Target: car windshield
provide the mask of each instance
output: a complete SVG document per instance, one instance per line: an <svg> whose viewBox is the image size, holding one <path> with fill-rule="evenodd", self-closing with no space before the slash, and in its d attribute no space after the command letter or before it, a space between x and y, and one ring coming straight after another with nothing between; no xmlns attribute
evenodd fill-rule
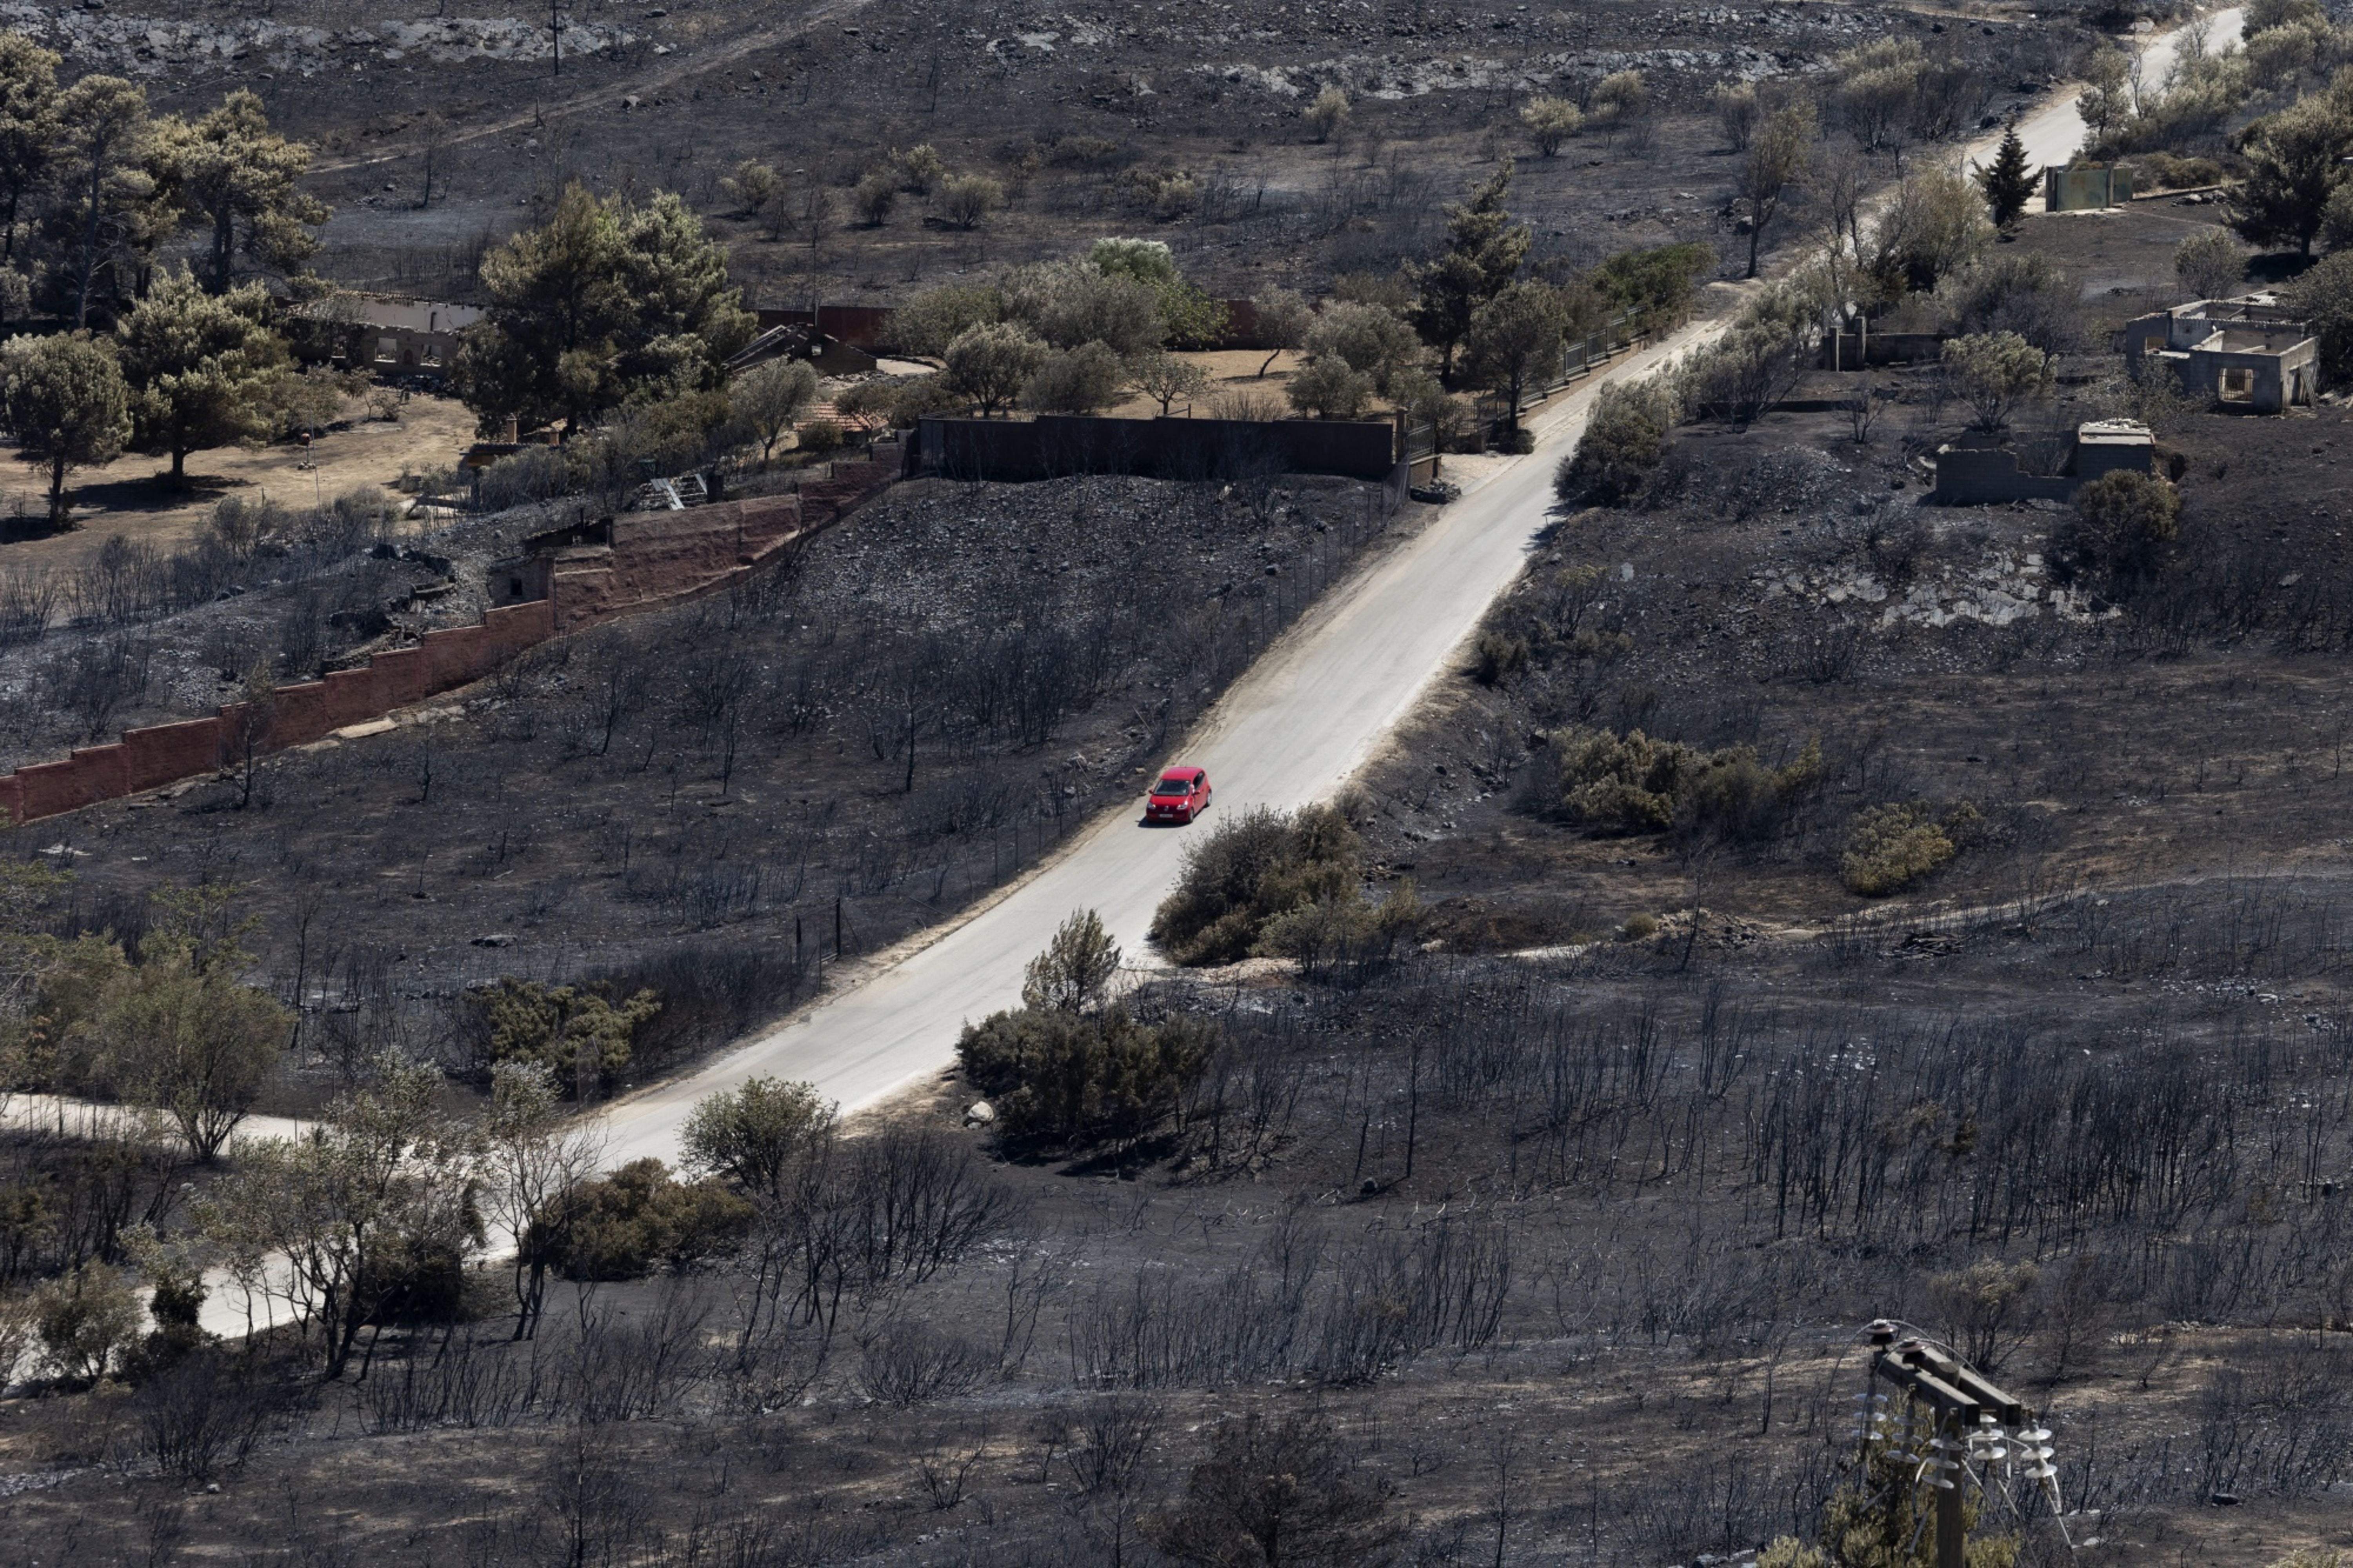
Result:
<svg viewBox="0 0 2353 1568"><path fill-rule="evenodd" d="M1161 779L1155 788L1154 794L1166 795L1180 795L1189 794L1193 786L1190 777L1179 775L1171 775Z"/></svg>

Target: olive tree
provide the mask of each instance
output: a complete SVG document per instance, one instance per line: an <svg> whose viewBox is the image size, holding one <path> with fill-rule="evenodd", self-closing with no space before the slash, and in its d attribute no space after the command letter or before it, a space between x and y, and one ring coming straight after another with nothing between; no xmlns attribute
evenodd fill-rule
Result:
<svg viewBox="0 0 2353 1568"><path fill-rule="evenodd" d="M730 390L732 409L761 443L763 463L769 461L776 446L817 401L820 384L814 368L805 361L779 359L762 363L738 376Z"/></svg>
<svg viewBox="0 0 2353 1568"><path fill-rule="evenodd" d="M1261 344L1270 352L1256 375L1263 379L1282 352L1301 347L1314 315L1304 298L1292 289L1275 289L1251 298L1255 333Z"/></svg>
<svg viewBox="0 0 2353 1568"><path fill-rule="evenodd" d="M1805 176L1817 128L1815 111L1810 101L1800 100L1775 112L1763 122L1744 155L1736 175L1736 195L1747 209L1750 240L1746 277L1757 277L1762 238L1792 188Z"/></svg>
<svg viewBox="0 0 2353 1568"><path fill-rule="evenodd" d="M476 1200L479 1168L474 1133L453 1123L439 1103L439 1077L430 1068L388 1054L377 1061L372 1083L330 1104L314 1131L303 1138L248 1140L232 1173L193 1207L199 1233L219 1249L248 1289L283 1296L301 1333L317 1336L327 1377L343 1373L363 1329L428 1270L448 1279L483 1242Z"/></svg>
<svg viewBox="0 0 2353 1568"><path fill-rule="evenodd" d="M1196 363L1162 351L1137 358L1130 366L1130 376L1136 387L1157 403L1162 416L1168 416L1175 399L1199 395L1210 383L1208 372Z"/></svg>
<svg viewBox="0 0 2353 1568"><path fill-rule="evenodd" d="M2002 331L1950 339L1942 346L1944 372L1973 410L1972 427L1988 433L2003 429L2019 403L2048 395L2053 382L2052 358L2015 332Z"/></svg>
<svg viewBox="0 0 2353 1568"><path fill-rule="evenodd" d="M2235 291L2245 276L2248 253L2223 228L2207 228L2181 241L2175 250L2175 267L2178 279L2194 298L2204 300L2226 297Z"/></svg>
<svg viewBox="0 0 2353 1568"><path fill-rule="evenodd" d="M1558 291L1541 282L1524 280L1508 288L1474 314L1465 347L1464 377L1472 385L1500 393L1506 402L1508 427L1516 432L1521 405L1531 386L1540 387L1562 368L1567 315Z"/></svg>
<svg viewBox="0 0 2353 1568"><path fill-rule="evenodd" d="M985 417L1010 405L1041 365L1048 351L1045 344L1020 326L999 322L969 326L946 346L944 357L947 387L976 404Z"/></svg>

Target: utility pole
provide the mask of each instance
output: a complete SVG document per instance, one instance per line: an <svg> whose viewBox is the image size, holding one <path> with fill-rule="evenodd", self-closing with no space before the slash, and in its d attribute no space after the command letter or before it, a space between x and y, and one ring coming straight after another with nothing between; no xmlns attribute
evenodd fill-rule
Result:
<svg viewBox="0 0 2353 1568"><path fill-rule="evenodd" d="M1896 1325L1882 1319L1869 1326L1873 1376L1896 1387L1934 1413L1943 1460L1931 1479L1937 1497L1936 1531L1937 1568L1965 1568L1966 1524L1964 1510L1962 1457L1970 1452L1970 1436L1992 1423L2017 1434L2031 1415L2021 1402L1955 1358L1915 1338L1898 1341ZM2046 1447L2031 1451L2034 1466L2024 1473L2046 1482L2052 1474ZM2022 1444L2029 1433L2011 1439Z"/></svg>

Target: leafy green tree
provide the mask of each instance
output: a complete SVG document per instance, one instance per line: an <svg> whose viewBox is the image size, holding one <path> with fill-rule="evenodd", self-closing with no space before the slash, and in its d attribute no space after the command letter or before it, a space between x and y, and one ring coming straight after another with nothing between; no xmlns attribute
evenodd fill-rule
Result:
<svg viewBox="0 0 2353 1568"><path fill-rule="evenodd" d="M1925 292L1935 289L1942 279L1974 263L1990 248L1997 237L1978 191L1959 174L1932 166L1904 179L1873 236L1863 268L1887 300L1898 300L1907 290Z"/></svg>
<svg viewBox="0 0 2353 1568"><path fill-rule="evenodd" d="M1622 252L1609 258L1585 279L1610 310L1632 316L1631 327L1636 332L1655 332L1682 321L1691 310L1698 281L1715 270L1718 260L1712 247L1694 241Z"/></svg>
<svg viewBox="0 0 2353 1568"><path fill-rule="evenodd" d="M121 78L91 74L72 84L59 98L58 118L62 132L56 172L61 196L53 223L64 252L74 326L86 327L97 280L111 268L121 272L125 254L142 255L161 235L156 183L144 165L153 136L144 90ZM131 291L118 277L116 293Z"/></svg>
<svg viewBox="0 0 2353 1568"><path fill-rule="evenodd" d="M853 189L852 208L868 227L878 228L885 224L896 205L901 189L896 170L878 169L869 172L860 179Z"/></svg>
<svg viewBox="0 0 2353 1568"><path fill-rule="evenodd" d="M1951 338L1942 347L1942 362L1945 371L1974 410L1973 428L1991 432L2006 428L2011 413L2020 402L2047 396L2053 382L2052 357L2010 331Z"/></svg>
<svg viewBox="0 0 2353 1568"><path fill-rule="evenodd" d="M1314 361L1336 361L1367 375L1375 391L1388 395L1396 378L1418 366L1421 359L1420 347L1410 326L1392 311L1377 304L1335 301L1314 316L1304 335L1303 347Z"/></svg>
<svg viewBox="0 0 2353 1568"><path fill-rule="evenodd" d="M1119 400L1127 374L1120 356L1102 342L1090 342L1073 349L1050 352L1024 384L1020 395L1023 405L1035 412L1092 415Z"/></svg>
<svg viewBox="0 0 2353 1568"><path fill-rule="evenodd" d="M1316 359L1293 374L1285 390L1290 404L1300 412L1318 418L1354 419L1362 414L1376 392L1373 377L1334 355Z"/></svg>
<svg viewBox="0 0 2353 1568"><path fill-rule="evenodd" d="M2241 236L2255 245L2292 244L2307 255L2322 225L2329 198L2344 177L2343 160L2353 152L2353 118L2333 95L2315 95L2249 125L2240 134L2241 150L2247 165L2247 175L2233 197L2231 223Z"/></svg>
<svg viewBox="0 0 2353 1568"><path fill-rule="evenodd" d="M2319 339L2321 370L2329 382L2340 384L2353 378L2353 249L2329 254L2295 280L2287 291L2285 302L2297 317L2309 322Z"/></svg>
<svg viewBox="0 0 2353 1568"><path fill-rule="evenodd" d="M2103 40L2088 56L2080 73L2087 87L2077 98L2075 107L2087 130L2086 150L2105 144L2113 132L2129 121L2133 110L2129 88L2130 65L2123 52L2112 43Z"/></svg>
<svg viewBox="0 0 2353 1568"><path fill-rule="evenodd" d="M253 958L239 943L254 924L228 915L237 889L216 887L164 889L155 896L159 917L141 944L139 964L121 968L98 999L85 1025L96 1053L98 1074L118 1093L168 1113L199 1162L212 1163L248 1112L289 1042L293 1016L265 992L238 980Z"/></svg>
<svg viewBox="0 0 2353 1568"><path fill-rule="evenodd" d="M1522 108L1519 116L1541 156L1547 158L1556 157L1566 141L1578 132L1584 125L1584 115L1575 103L1567 99L1539 95Z"/></svg>
<svg viewBox="0 0 2353 1568"><path fill-rule="evenodd" d="M807 1084L754 1076L735 1089L717 1092L696 1103L681 1132L681 1145L689 1168L731 1179L759 1199L777 1203L800 1187L812 1167L824 1162L839 1129L838 1109Z"/></svg>
<svg viewBox="0 0 2353 1568"><path fill-rule="evenodd" d="M1007 322L970 326L947 345L944 354L944 383L951 390L978 405L984 418L1010 404L1035 374L1048 353L1047 346L1022 328Z"/></svg>
<svg viewBox="0 0 2353 1568"><path fill-rule="evenodd" d="M1433 260L1408 269L1417 293L1410 318L1424 341L1441 350L1441 375L1451 378L1455 351L1468 334L1475 310L1504 289L1517 275L1532 245L1533 234L1526 226L1514 224L1506 205L1514 168L1507 158L1494 174L1473 189L1470 202L1446 205L1447 237L1444 250Z"/></svg>
<svg viewBox="0 0 2353 1568"><path fill-rule="evenodd" d="M1141 1025L1117 1006L1087 1016L1046 1008L998 1014L966 1027L959 1041L959 1064L965 1079L990 1100L1000 1135L1010 1143L1082 1147L1108 1142L1127 1147L1175 1114L1184 1091L1198 1079L1214 1047L1214 1035L1196 1021L1179 1018L1162 1025Z"/></svg>
<svg viewBox="0 0 2353 1568"><path fill-rule="evenodd" d="M1709 96L1710 105L1725 137L1727 148L1736 153L1746 152L1764 114L1764 106L1753 82L1723 82L1712 89Z"/></svg>
<svg viewBox="0 0 2353 1568"><path fill-rule="evenodd" d="M1197 363L1157 350L1130 362L1129 375L1136 388L1157 403L1162 416L1167 416L1176 398L1198 396L1210 385L1208 373Z"/></svg>
<svg viewBox="0 0 2353 1568"><path fill-rule="evenodd" d="M2248 255L2230 234L2220 228L2207 228L2181 241L2175 250L2175 268L2178 279L2195 299L2222 299L2237 291L2245 276ZM2353 191L2353 186L2341 186L2339 192Z"/></svg>
<svg viewBox="0 0 2353 1568"><path fill-rule="evenodd" d="M1563 368L1567 312L1557 289L1532 279L1514 283L1475 313L1464 347L1464 380L1471 385L1501 394L1505 401L1507 427L1516 433L1521 406L1531 387L1540 389Z"/></svg>
<svg viewBox="0 0 2353 1568"><path fill-rule="evenodd" d="M0 417L19 446L18 459L48 474L48 526L58 531L70 525L70 509L65 487L67 477L76 469L109 462L121 454L132 431L130 393L111 348L81 334L15 338L0 348Z"/></svg>
<svg viewBox="0 0 2353 1568"><path fill-rule="evenodd" d="M888 327L892 346L906 353L937 357L944 354L948 345L970 327L993 324L1005 318L1005 301L998 290L990 285L946 285L920 293L892 312Z"/></svg>
<svg viewBox="0 0 2353 1568"><path fill-rule="evenodd" d="M48 1363L66 1378L91 1384L104 1377L120 1353L132 1345L142 1322L137 1295L116 1269L102 1262L90 1261L40 1288L35 1294L36 1328Z"/></svg>
<svg viewBox="0 0 2353 1568"><path fill-rule="evenodd" d="M1208 346L1225 331L1227 314L1225 306L1183 277L1166 243L1123 237L1097 240L1089 250L1086 263L1108 279L1129 279L1150 289L1159 319L1160 334L1156 342L1194 348ZM1101 333L1124 353L1135 354L1157 344L1124 342Z"/></svg>
<svg viewBox="0 0 2353 1568"><path fill-rule="evenodd" d="M1189 966L1234 963L1251 954L1267 922L1293 908L1343 895L1360 879L1361 843L1345 817L1336 808L1314 805L1288 815L1258 808L1222 821L1214 833L1187 846L1176 889L1156 909L1149 936L1174 962Z"/></svg>
<svg viewBox="0 0 2353 1568"><path fill-rule="evenodd" d="M0 217L6 226L0 233L0 257L13 258L24 197L38 190L58 156L61 131L59 96L55 77L61 57L40 47L19 32L0 30L0 202L5 202Z"/></svg>
<svg viewBox="0 0 2353 1568"><path fill-rule="evenodd" d="M555 1075L538 1061L508 1061L492 1067L491 1104L482 1124L483 1155L492 1182L491 1202L516 1243L512 1275L518 1312L514 1339L532 1339L544 1310L546 1275L569 1250L571 1226L582 1210L575 1194L596 1176L603 1143L600 1131L568 1119Z"/></svg>
<svg viewBox="0 0 2353 1568"><path fill-rule="evenodd" d="M283 1294L302 1333L318 1335L328 1378L342 1375L363 1329L396 1304L426 1270L446 1276L482 1244L475 1135L452 1121L439 1102L440 1078L430 1068L390 1055L377 1060L372 1083L331 1103L312 1132L299 1139L249 1139L231 1173L193 1206L198 1232L226 1257L231 1273L251 1288Z"/></svg>
<svg viewBox="0 0 2353 1568"><path fill-rule="evenodd" d="M738 163L733 174L719 181L720 193L733 205L734 216L755 217L782 197L786 189L786 179L772 166L754 159L745 159Z"/></svg>
<svg viewBox="0 0 2353 1568"><path fill-rule="evenodd" d="M982 219L1003 205L1006 193L1001 182L983 174L965 173L950 175L941 183L938 194L939 211L945 221L966 232L976 227Z"/></svg>
<svg viewBox="0 0 2353 1568"><path fill-rule="evenodd" d="M1998 228L2008 230L2019 222L2034 193L2035 180L2014 120L2007 125L1993 162L1978 170L1976 178L1987 203L1991 219Z"/></svg>
<svg viewBox="0 0 2353 1568"><path fill-rule="evenodd" d="M779 358L760 364L736 377L730 390L732 409L761 443L763 463L770 460L776 447L817 401L821 384L814 368L807 362Z"/></svg>
<svg viewBox="0 0 2353 1568"><path fill-rule="evenodd" d="M1746 277L1757 277L1762 238L1790 191L1806 175L1818 127L1812 101L1799 99L1766 118L1748 147L1735 175L1736 195L1748 206L1749 242Z"/></svg>
<svg viewBox="0 0 2353 1568"><path fill-rule="evenodd" d="M660 1011L660 1001L653 990L642 989L624 999L602 983L565 987L504 977L472 996L485 1037L489 1063L528 1061L545 1067L577 1100L588 1100L604 1079L628 1064L636 1031Z"/></svg>
<svg viewBox="0 0 2353 1568"><path fill-rule="evenodd" d="M1578 445L1560 470L1555 489L1565 499L1582 496L1607 504L1617 504L1633 497L1662 461L1678 413L1672 383L1664 376L1651 376L1639 381L1608 383L1599 391Z"/></svg>
<svg viewBox="0 0 2353 1568"><path fill-rule="evenodd" d="M160 127L154 156L165 196L206 232L206 289L214 295L227 295L235 286L235 260L240 253L278 274L295 275L320 245L312 230L328 221L332 209L297 187L296 181L309 169L312 149L271 130L260 96L242 88L229 94L220 107L193 122L167 121Z"/></svg>
<svg viewBox="0 0 2353 1568"><path fill-rule="evenodd" d="M577 1280L619 1280L642 1278L659 1261L678 1273L706 1258L735 1249L758 1217L753 1205L713 1181L681 1183L671 1177L661 1161L650 1158L631 1162L603 1179L584 1184L571 1194L562 1224L560 1247L552 1248L557 1272Z"/></svg>
<svg viewBox="0 0 2353 1568"><path fill-rule="evenodd" d="M1263 379L1282 351L1300 348L1315 317L1304 298L1292 289L1274 289L1252 298L1255 335L1269 353L1257 375Z"/></svg>
<svg viewBox="0 0 2353 1568"><path fill-rule="evenodd" d="M728 280L726 257L676 195L665 193L642 206L619 196L599 198L576 183L566 187L547 223L520 234L485 258L480 272L491 301L485 319L469 331L449 369L452 386L489 430L512 416L527 427L562 420L573 430L627 402L661 400L720 386L726 360L750 338L755 323Z"/></svg>
<svg viewBox="0 0 2353 1568"><path fill-rule="evenodd" d="M272 301L258 283L221 295L208 294L185 269L162 276L142 300L116 324L115 339L121 367L132 393L134 436L141 444L170 453L172 484L185 485L186 455L268 433L275 422L287 350L269 323Z"/></svg>
<svg viewBox="0 0 2353 1568"><path fill-rule="evenodd" d="M2156 476L2118 469L2078 489L2073 514L2054 542L2063 559L2076 571L2127 580L2146 575L2155 568L2164 549L2179 533L2180 497L2172 486Z"/></svg>

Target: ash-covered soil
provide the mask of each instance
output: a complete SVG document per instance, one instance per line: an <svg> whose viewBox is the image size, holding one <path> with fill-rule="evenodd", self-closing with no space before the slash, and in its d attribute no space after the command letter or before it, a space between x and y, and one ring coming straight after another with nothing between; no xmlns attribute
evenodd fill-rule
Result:
<svg viewBox="0 0 2353 1568"><path fill-rule="evenodd" d="M669 1002L632 1068L648 1073L765 1020L821 983L821 960L875 952L1018 873L1102 810L1122 809L1186 727L1323 588L1413 520L1379 487L1306 478L1257 492L1098 478L1020 487L920 481L900 486L739 589L547 646L472 690L439 699L388 735L321 744L269 761L248 801L240 782L209 783L31 825L14 835L13 853L52 849L78 873L69 924L142 930L146 891L167 881L245 884L264 923L263 970L311 1013L297 1072L344 1070L362 1034L438 1055L450 1049L446 1013L465 984L492 976L610 974L654 985ZM536 516L488 521L441 544L471 561L545 521ZM407 569L366 556L351 570Z"/></svg>
<svg viewBox="0 0 2353 1568"><path fill-rule="evenodd" d="M2088 37L2071 18L1963 18L1854 5L1455 5L1422 0L1171 12L1125 4L1066 13L950 0L885 8L829 2L786 15L712 1L569 12L560 74L545 16L395 18L330 0L296 19L195 4L172 13L21 9L17 24L82 69L122 70L147 84L161 108L199 110L236 86L260 91L274 118L321 148L311 187L338 208L321 265L339 280L470 298L480 252L531 217L534 203L574 177L605 188L677 189L714 217L726 206L717 183L741 158L762 158L824 194L830 215L777 233L731 220L738 273L761 304L890 299L982 266L1068 250L1077 236L1132 230L1167 239L1203 284L1228 294L1353 269L1382 270L1427 248L1440 200L1456 197L1503 153L1523 158L1522 207L1555 255L1581 267L1633 244L1734 238L1726 205L1732 161L1704 106L1716 82L1821 72L1839 53L1893 32L1972 67L1970 124L2052 79ZM954 166L1005 180L1010 205L974 233L952 229L912 195L882 227L849 226L848 187L887 150L929 142ZM1574 139L1556 159L1535 159L1515 117L1531 95L1586 96L1608 73L1642 71L1656 111L1628 129ZM1317 142L1301 110L1327 85L1346 89L1356 110L1334 142ZM1158 210L1138 174L1190 176L1193 199Z"/></svg>

